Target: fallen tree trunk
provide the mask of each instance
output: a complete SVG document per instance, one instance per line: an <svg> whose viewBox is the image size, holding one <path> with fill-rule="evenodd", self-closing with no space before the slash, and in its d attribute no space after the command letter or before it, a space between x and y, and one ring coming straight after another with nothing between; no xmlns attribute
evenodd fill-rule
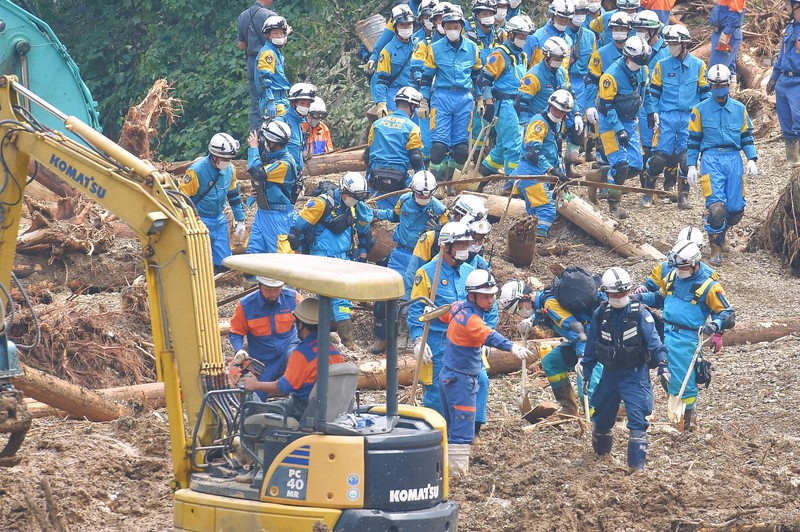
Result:
<svg viewBox="0 0 800 532"><path fill-rule="evenodd" d="M165 406L165 395L163 383L157 382L130 386L109 388L96 390L96 394L106 399L119 402L130 402L137 403L149 408L161 408ZM73 416L67 412L31 398L26 398L25 403L30 414L35 418L51 416L64 417L77 417L82 420L83 416Z"/></svg>
<svg viewBox="0 0 800 532"><path fill-rule="evenodd" d="M366 146L362 145L340 150L335 150L321 155L315 156L308 160L305 167L305 172L310 176L316 176L337 173L343 173L349 171L366 171L366 166L361 157Z"/></svg>
<svg viewBox="0 0 800 532"><path fill-rule="evenodd" d="M151 159L150 147L151 135L156 132L159 119L163 116L167 122L167 126L172 125L182 109L182 102L173 96L174 89L166 79L157 79L143 100L136 106L130 108L125 118L118 144L138 157L144 159Z"/></svg>
<svg viewBox="0 0 800 532"><path fill-rule="evenodd" d="M87 419L91 421L111 421L129 413L128 409L121 405L117 405L110 399L91 391L72 384L20 363L20 367L24 370L25 374L12 380L14 386L26 395L46 404L66 412L71 416Z"/></svg>
<svg viewBox="0 0 800 532"><path fill-rule="evenodd" d="M800 275L800 233L798 219L800 212L800 169L798 169L783 189L764 221L752 235L747 243L747 249L751 251L758 249L763 249L780 255L788 264L795 275Z"/></svg>

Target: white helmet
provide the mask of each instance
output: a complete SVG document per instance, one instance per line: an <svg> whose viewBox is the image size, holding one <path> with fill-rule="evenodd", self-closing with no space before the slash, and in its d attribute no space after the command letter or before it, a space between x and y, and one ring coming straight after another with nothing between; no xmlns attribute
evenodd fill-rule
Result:
<svg viewBox="0 0 800 532"><path fill-rule="evenodd" d="M613 30L614 27L630 29L631 25L631 18L629 14L621 11L618 11L611 16L608 23L609 28Z"/></svg>
<svg viewBox="0 0 800 532"><path fill-rule="evenodd" d="M681 241L676 244L668 254L668 265L672 268L689 265L693 267L700 263L702 256L700 248L696 243L689 241Z"/></svg>
<svg viewBox="0 0 800 532"><path fill-rule="evenodd" d="M471 12L475 13L479 11L486 10L496 13L497 9L497 4L496 0L473 0L471 7Z"/></svg>
<svg viewBox="0 0 800 532"><path fill-rule="evenodd" d="M641 6L641 0L617 0L616 5L617 9L634 11L639 9Z"/></svg>
<svg viewBox="0 0 800 532"><path fill-rule="evenodd" d="M282 281L269 278L262 276L257 276L256 279L259 285L263 285L267 287L274 288L283 287L285 283Z"/></svg>
<svg viewBox="0 0 800 532"><path fill-rule="evenodd" d="M296 83L289 88L288 99L291 101L303 99L314 100L317 95L317 89L313 84L307 83Z"/></svg>
<svg viewBox="0 0 800 532"><path fill-rule="evenodd" d="M406 4L400 4L393 7L391 13L391 17L392 21L395 26L395 30L398 24L405 23L412 23L416 20L413 12L410 7Z"/></svg>
<svg viewBox="0 0 800 532"><path fill-rule="evenodd" d="M422 0L419 5L418 12L418 18L425 16L431 17L433 9L438 3L438 0Z"/></svg>
<svg viewBox="0 0 800 532"><path fill-rule="evenodd" d="M575 11L575 7L572 0L553 0L550 5L548 9L548 16L552 17L555 16L559 16L563 17L570 18L574 15Z"/></svg>
<svg viewBox="0 0 800 532"><path fill-rule="evenodd" d="M468 293L491 294L496 294L498 290L494 276L487 270L481 269L477 269L468 274L466 281L466 290Z"/></svg>
<svg viewBox="0 0 800 532"><path fill-rule="evenodd" d="M505 27L506 31L510 34L529 35L534 31L530 20L526 17L517 15L508 20Z"/></svg>
<svg viewBox="0 0 800 532"><path fill-rule="evenodd" d="M548 103L563 112L570 113L574 107L574 99L571 93L565 89L558 89L552 93L548 99Z"/></svg>
<svg viewBox="0 0 800 532"><path fill-rule="evenodd" d="M434 175L430 171L422 170L417 172L413 175L410 188L415 193L427 198L432 196L438 188L438 184Z"/></svg>
<svg viewBox="0 0 800 532"><path fill-rule="evenodd" d="M476 196L465 194L461 194L456 200L452 208L453 213L460 215L464 219L468 218L468 221L476 220L485 218L488 213L488 210L483 200Z"/></svg>
<svg viewBox="0 0 800 532"><path fill-rule="evenodd" d="M449 2L440 2L433 6L431 12L431 17L432 19L436 17L441 17L445 14L443 13L453 10L453 5Z"/></svg>
<svg viewBox="0 0 800 532"><path fill-rule="evenodd" d="M327 116L327 110L326 105L323 99L318 96L316 96L310 107L309 114L318 114L322 115Z"/></svg>
<svg viewBox="0 0 800 532"><path fill-rule="evenodd" d="M576 12L580 10L588 10L589 6L589 0L575 0L574 5Z"/></svg>
<svg viewBox="0 0 800 532"><path fill-rule="evenodd" d="M625 42L625 44L622 50L622 55L637 64L641 66L647 65L649 61L652 49L648 43L642 38L638 36L629 37Z"/></svg>
<svg viewBox="0 0 800 532"><path fill-rule="evenodd" d="M368 186L365 177L359 172L352 171L344 174L340 181L340 190L349 194L358 200L363 200L367 198L368 192Z"/></svg>
<svg viewBox="0 0 800 532"><path fill-rule="evenodd" d="M729 68L722 64L715 64L708 69L707 74L707 79L709 84L724 85L729 85L731 77L731 72Z"/></svg>
<svg viewBox="0 0 800 532"><path fill-rule="evenodd" d="M263 140L280 145L286 145L291 138L291 128L286 122L272 121L261 125L259 135Z"/></svg>
<svg viewBox="0 0 800 532"><path fill-rule="evenodd" d="M488 235L491 231L492 225L485 219L481 219L470 222L468 226L470 230L473 234L484 236Z"/></svg>
<svg viewBox="0 0 800 532"><path fill-rule="evenodd" d="M691 226L685 227L679 232L676 243L680 243L685 241L689 241L695 243L698 247L702 249L703 243L703 232L699 229L695 227Z"/></svg>
<svg viewBox="0 0 800 532"><path fill-rule="evenodd" d="M619 292L630 291L633 286L630 276L627 271L619 267L612 267L603 274L601 282L601 288L606 292Z"/></svg>
<svg viewBox="0 0 800 532"><path fill-rule="evenodd" d="M404 102L412 106L417 107L421 104L421 101L423 97L421 93L416 89L410 86L406 86L399 89L395 96L394 100L397 104L397 102Z"/></svg>
<svg viewBox="0 0 800 532"><path fill-rule="evenodd" d="M274 29L281 29L288 32L288 24L285 18L277 15L273 15L266 18L262 26L262 33L267 34Z"/></svg>
<svg viewBox="0 0 800 532"><path fill-rule="evenodd" d="M631 21L632 27L638 29L657 30L661 29L662 24L657 14L651 10L644 10L633 14Z"/></svg>
<svg viewBox="0 0 800 532"><path fill-rule="evenodd" d="M230 135L226 133L216 133L211 139L208 145L208 150L211 155L222 158L229 159L233 159L238 153L240 146L239 142Z"/></svg>
<svg viewBox="0 0 800 532"><path fill-rule="evenodd" d="M553 36L548 38L542 46L542 55L546 58L560 58L562 59L570 55L570 48L564 39L558 36Z"/></svg>
<svg viewBox="0 0 800 532"><path fill-rule="evenodd" d="M532 289L526 285L523 281L513 280L505 283L501 289L497 301L499 308L505 312L514 313L517 309L518 304L524 297L524 296L532 293Z"/></svg>
<svg viewBox="0 0 800 532"><path fill-rule="evenodd" d="M440 231L438 239L438 243L440 246L454 243L454 242L463 241L471 242L472 238L467 223L452 221L445 224Z"/></svg>
<svg viewBox="0 0 800 532"><path fill-rule="evenodd" d="M673 25L669 25L663 29L663 38L666 43L691 43L692 38L690 32L687 27L682 24L675 24Z"/></svg>

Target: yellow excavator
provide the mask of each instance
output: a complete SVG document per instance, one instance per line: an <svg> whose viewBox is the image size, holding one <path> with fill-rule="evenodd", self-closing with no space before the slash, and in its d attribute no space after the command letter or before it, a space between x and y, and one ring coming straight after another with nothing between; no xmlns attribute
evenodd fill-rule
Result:
<svg viewBox="0 0 800 532"><path fill-rule="evenodd" d="M174 477L174 530L204 532L235 530L296 531L452 531L458 528L458 505L449 500L445 420L432 410L398 404L397 313L404 286L399 275L387 268L320 257L269 254L228 257L224 265L243 272L278 279L320 298L318 379L299 422L229 385L221 347L208 232L199 219L190 199L179 192L173 177L139 159L76 118L64 114L20 84L13 75L0 77L0 299L3 309L11 305L9 288L30 158L129 224L140 238L148 290L158 379L165 384ZM363 406L356 401L357 368L351 363L328 365L329 298L387 302L387 404ZM12 433L0 458L12 456L23 444L26 414L13 387L13 377L19 375L15 346L0 328L0 429ZM57 118L82 144L40 123L28 109L34 105ZM237 482L235 466L249 459L257 472L248 483Z"/></svg>

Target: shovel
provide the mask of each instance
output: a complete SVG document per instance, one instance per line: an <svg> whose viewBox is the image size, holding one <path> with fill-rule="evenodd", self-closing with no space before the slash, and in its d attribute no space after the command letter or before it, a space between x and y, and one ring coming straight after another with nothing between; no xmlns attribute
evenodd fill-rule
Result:
<svg viewBox="0 0 800 532"><path fill-rule="evenodd" d="M585 389L587 391L582 394L583 398L583 404L586 423L591 426L590 412L588 394L588 385ZM579 362L576 366L576 371L582 383L584 382L584 376L582 366Z"/></svg>
<svg viewBox="0 0 800 532"><path fill-rule="evenodd" d="M698 358L702 351L704 344L709 340L703 341L701 329L698 329L698 346L695 351L691 361L679 392L677 395L670 395L668 399L667 410L668 419L674 423L682 425L687 403L683 401L682 396L688 384Z"/></svg>
<svg viewBox="0 0 800 532"><path fill-rule="evenodd" d="M527 360L523 359L521 362L521 395L519 403L519 408L523 418L530 423L535 423L539 420L532 410L534 410L530 402L527 390ZM527 346L528 336L522 336L523 344L526 348Z"/></svg>
<svg viewBox="0 0 800 532"><path fill-rule="evenodd" d="M472 144L468 157L466 162L461 170L456 169L453 174L452 181L458 181L477 177L476 173L476 169L483 159L489 133L497 121L496 116L492 121L483 126ZM469 190L473 191L478 190L480 184L460 185L454 184L453 188L458 191ZM474 156L480 142L481 146L477 157Z"/></svg>

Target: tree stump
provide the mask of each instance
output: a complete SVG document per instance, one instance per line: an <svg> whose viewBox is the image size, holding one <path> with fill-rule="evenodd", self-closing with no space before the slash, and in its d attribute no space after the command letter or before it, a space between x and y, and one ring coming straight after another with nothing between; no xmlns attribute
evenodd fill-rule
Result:
<svg viewBox="0 0 800 532"><path fill-rule="evenodd" d="M778 254L784 258L795 275L800 275L800 223L797 218L800 211L800 171L796 170L794 175L788 182L765 220L753 234L748 243L747 250L763 249Z"/></svg>

